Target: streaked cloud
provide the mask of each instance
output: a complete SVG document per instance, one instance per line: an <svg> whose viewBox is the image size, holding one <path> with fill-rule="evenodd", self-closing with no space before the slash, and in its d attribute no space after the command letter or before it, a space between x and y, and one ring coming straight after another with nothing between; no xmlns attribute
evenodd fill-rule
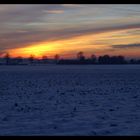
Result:
<svg viewBox="0 0 140 140"><path fill-rule="evenodd" d="M118 25L113 26L105 27L100 28L92 27L92 25L90 25L87 27L82 27L84 28L78 27L69 28L65 29L61 29L51 30L47 29L41 30L30 30L32 31L24 30L17 30L14 34L14 36L13 37L13 33L11 33L3 34L2 38L0 38L0 45L4 47L1 47L1 51L3 49L9 49L15 47L15 48L22 47L26 45L28 45L38 43L44 41L48 41L63 40L68 38L72 38L77 36L81 36L87 34L87 35L91 34L95 35L99 33L109 32L111 31L124 30L140 28L140 24L135 24L131 25L127 24L129 25L124 25L116 26ZM8 37L8 42L7 40Z"/></svg>
<svg viewBox="0 0 140 140"><path fill-rule="evenodd" d="M70 8L68 7L72 8L75 7L73 8L78 7L84 7L84 5L82 4L61 4L62 6L66 7Z"/></svg>
<svg viewBox="0 0 140 140"><path fill-rule="evenodd" d="M64 13L64 10L46 10L43 12L50 14L60 14Z"/></svg>
<svg viewBox="0 0 140 140"><path fill-rule="evenodd" d="M140 43L136 43L132 44L124 44L112 45L113 48L122 49L129 48L133 49L134 48L140 48Z"/></svg>
<svg viewBox="0 0 140 140"><path fill-rule="evenodd" d="M0 53L4 52L10 49L21 48L37 44L44 42L52 42L62 40L67 40L78 37L85 36L93 35L93 38L99 34L106 33L106 36L97 39L92 41L89 38L90 42L86 37L87 42L83 43L83 49L90 45L92 51L92 45L103 44L105 45L113 43L112 46L115 44L120 44L116 41L122 41L119 43L127 44L126 39L123 35L129 38L128 43L134 44L139 38L140 32L140 5L106 5L100 4L102 5L80 4L48 4L44 5L40 4L36 5L23 5L18 4L14 5L0 5ZM126 33L122 34L117 31L123 31ZM114 33L109 35L107 34L112 32ZM73 48L73 42L71 46ZM117 34L114 32L118 32ZM70 42L67 44L71 44ZM87 49L90 50L90 48Z"/></svg>

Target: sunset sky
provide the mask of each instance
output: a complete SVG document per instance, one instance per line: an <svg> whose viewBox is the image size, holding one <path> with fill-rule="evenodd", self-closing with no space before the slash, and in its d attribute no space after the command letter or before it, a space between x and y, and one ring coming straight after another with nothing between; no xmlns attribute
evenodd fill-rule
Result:
<svg viewBox="0 0 140 140"><path fill-rule="evenodd" d="M12 4L10 5L6 4L4 5L0 5L0 56L2 56L8 52L11 56L15 57L17 56L28 57L32 54L38 57L45 55L49 57L54 57L55 54L59 54L61 57L66 58L76 57L76 52L83 51L88 58L92 53L98 56L103 54L116 55L123 55L130 58L132 57L136 58L140 58L140 5L132 4L125 5L125 4L120 5L114 4L105 5L101 4L60 4L43 4L45 5L37 4L33 5L33 4L28 5L26 4L22 5L18 4L16 5Z"/></svg>

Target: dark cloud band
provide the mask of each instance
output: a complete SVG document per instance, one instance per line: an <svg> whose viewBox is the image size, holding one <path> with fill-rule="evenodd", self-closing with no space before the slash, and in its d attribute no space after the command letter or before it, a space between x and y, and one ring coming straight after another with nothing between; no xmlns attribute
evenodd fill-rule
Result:
<svg viewBox="0 0 140 140"><path fill-rule="evenodd" d="M116 45L112 45L113 48L121 49L130 48L140 48L140 43L136 43L134 44L122 44Z"/></svg>

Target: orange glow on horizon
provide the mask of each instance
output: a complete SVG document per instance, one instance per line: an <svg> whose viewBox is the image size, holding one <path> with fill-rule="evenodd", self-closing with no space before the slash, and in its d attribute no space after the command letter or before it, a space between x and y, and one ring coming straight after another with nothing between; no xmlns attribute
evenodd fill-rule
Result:
<svg viewBox="0 0 140 140"><path fill-rule="evenodd" d="M77 52L82 51L84 52L86 56L88 56L93 53L96 55L101 54L99 55L108 54L116 55L120 54L128 56L126 55L131 55L131 54L135 56L139 55L137 49L131 49L131 48L124 50L126 49L116 50L111 50L111 45L120 44L129 44L136 42L137 40L140 36L138 35L125 35L128 30L116 31L112 31L103 33L93 34L82 35L77 37L73 37L65 39L53 41L46 42L48 41L41 42L37 44L34 44L20 48L11 49L7 50L13 58L14 57L21 56L26 58L27 57L31 56L29 55L33 55L37 58L41 58L44 54L45 55L51 58L56 54L62 55L64 57L75 57ZM115 37L112 35L120 35L119 37ZM123 35L124 33L124 37Z"/></svg>

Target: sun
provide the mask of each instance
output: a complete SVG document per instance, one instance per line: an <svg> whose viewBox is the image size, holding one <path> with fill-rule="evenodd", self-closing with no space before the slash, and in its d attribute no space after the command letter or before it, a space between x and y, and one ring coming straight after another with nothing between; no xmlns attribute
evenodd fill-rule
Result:
<svg viewBox="0 0 140 140"><path fill-rule="evenodd" d="M9 50L9 51L12 56L21 56L26 57L24 58L31 56L29 55L33 55L37 58L40 58L45 55L50 56L55 55L57 52L55 48L53 47L57 45L56 44L54 45L53 43L49 43L43 42L45 43L40 43L35 45L31 45L26 47L14 49L12 50L13 49Z"/></svg>

